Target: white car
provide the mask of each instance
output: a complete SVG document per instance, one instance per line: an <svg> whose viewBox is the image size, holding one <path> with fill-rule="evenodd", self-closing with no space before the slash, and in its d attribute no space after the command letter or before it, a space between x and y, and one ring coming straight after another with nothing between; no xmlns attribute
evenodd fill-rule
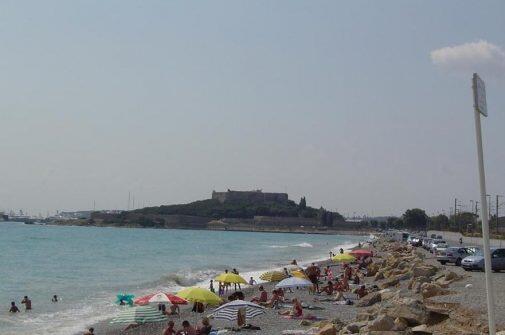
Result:
<svg viewBox="0 0 505 335"><path fill-rule="evenodd" d="M445 240L441 240L440 239L436 240L433 240L429 247L430 254L435 252L437 247L443 247L447 248L448 246Z"/></svg>

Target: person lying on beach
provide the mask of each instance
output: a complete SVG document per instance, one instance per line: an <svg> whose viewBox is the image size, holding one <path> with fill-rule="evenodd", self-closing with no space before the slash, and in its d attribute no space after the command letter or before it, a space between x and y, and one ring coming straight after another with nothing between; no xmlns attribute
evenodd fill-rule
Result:
<svg viewBox="0 0 505 335"><path fill-rule="evenodd" d="M251 300L251 302L256 303L266 303L268 300L268 295L266 291L265 291L263 286L262 285L259 287L260 295L259 297L253 297Z"/></svg>
<svg viewBox="0 0 505 335"><path fill-rule="evenodd" d="M303 316L303 309L301 304L297 298L293 298L292 302L293 304L293 306L291 310L287 310L277 313L280 315L287 315L292 316L298 318Z"/></svg>
<svg viewBox="0 0 505 335"><path fill-rule="evenodd" d="M9 310L10 313L16 313L20 312L19 308L15 305L15 302L11 302L11 306Z"/></svg>
<svg viewBox="0 0 505 335"><path fill-rule="evenodd" d="M181 329L178 331L177 331L176 335L197 335L195 328L190 325L189 321L186 320L182 322L182 329Z"/></svg>
<svg viewBox="0 0 505 335"><path fill-rule="evenodd" d="M360 299L368 294L368 290L366 289L365 285L362 285L361 287L356 290L356 293L359 299Z"/></svg>
<svg viewBox="0 0 505 335"><path fill-rule="evenodd" d="M321 293L327 293L328 295L332 295L334 291L334 286L332 282L330 281L328 281L327 285L321 288Z"/></svg>
<svg viewBox="0 0 505 335"><path fill-rule="evenodd" d="M175 325L173 321L169 321L168 323L168 327L164 329L162 335L175 335L175 331L174 327Z"/></svg>
<svg viewBox="0 0 505 335"><path fill-rule="evenodd" d="M212 326L211 326L208 318L206 317L204 317L201 321L201 326L198 327L197 331L199 335L209 335L212 330Z"/></svg>
<svg viewBox="0 0 505 335"><path fill-rule="evenodd" d="M136 323L131 323L133 324L129 324L123 331L124 332L129 330L132 329L139 327L140 325Z"/></svg>

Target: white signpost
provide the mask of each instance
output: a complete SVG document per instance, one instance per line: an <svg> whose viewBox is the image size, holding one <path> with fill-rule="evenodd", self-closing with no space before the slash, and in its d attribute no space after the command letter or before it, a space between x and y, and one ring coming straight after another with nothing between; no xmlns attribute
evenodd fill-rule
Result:
<svg viewBox="0 0 505 335"><path fill-rule="evenodd" d="M478 160L479 175L481 198L481 212L482 230L484 254L485 275L487 296L487 302L489 329L489 335L495 335L496 331L494 313L494 303L493 288L491 275L492 274L489 235L489 224L488 220L489 216L487 203L484 165L483 158L483 151L481 127L481 114L487 117L487 108L485 86L484 81L479 77L477 73L473 73L473 81L474 107L475 121L476 137Z"/></svg>

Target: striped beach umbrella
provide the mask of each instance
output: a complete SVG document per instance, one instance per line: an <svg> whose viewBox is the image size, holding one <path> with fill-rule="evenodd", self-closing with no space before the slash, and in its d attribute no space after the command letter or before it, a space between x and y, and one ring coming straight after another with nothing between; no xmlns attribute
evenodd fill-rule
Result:
<svg viewBox="0 0 505 335"><path fill-rule="evenodd" d="M125 309L119 313L119 315L112 319L111 323L143 324L148 323L167 321L168 319L156 308L149 306L138 306L136 307L130 307Z"/></svg>
<svg viewBox="0 0 505 335"><path fill-rule="evenodd" d="M245 308L245 315L246 319L249 319L265 313L265 308L261 306L251 302L240 300L234 300L214 310L214 311L210 316L216 319L222 319L230 321L237 321L238 311Z"/></svg>
<svg viewBox="0 0 505 335"><path fill-rule="evenodd" d="M279 281L283 280L284 279L288 277L285 274L285 273L278 271L270 271L262 274L261 274L259 278L262 280L270 282Z"/></svg>
<svg viewBox="0 0 505 335"><path fill-rule="evenodd" d="M289 288L304 287L308 287L313 286L312 282L306 279L302 278L295 277L292 277L285 279L280 282L274 287L279 288Z"/></svg>

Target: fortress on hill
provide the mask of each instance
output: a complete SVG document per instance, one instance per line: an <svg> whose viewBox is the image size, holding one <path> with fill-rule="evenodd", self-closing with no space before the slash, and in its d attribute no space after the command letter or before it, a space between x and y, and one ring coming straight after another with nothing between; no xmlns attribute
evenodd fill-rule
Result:
<svg viewBox="0 0 505 335"><path fill-rule="evenodd" d="M212 199L217 200L221 203L230 202L240 202L261 203L265 202L288 203L288 193L272 193L262 192L262 190L244 191L234 191L229 189L225 192L220 192L212 191Z"/></svg>

